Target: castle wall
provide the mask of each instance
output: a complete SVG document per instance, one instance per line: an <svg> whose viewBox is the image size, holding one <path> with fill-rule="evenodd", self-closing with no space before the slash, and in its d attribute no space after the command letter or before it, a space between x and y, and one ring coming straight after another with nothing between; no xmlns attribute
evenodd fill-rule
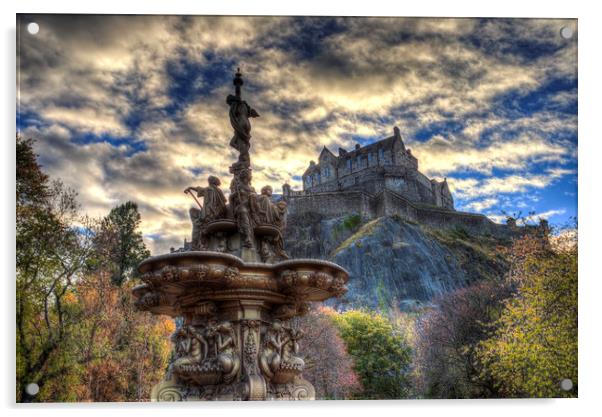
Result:
<svg viewBox="0 0 602 417"><path fill-rule="evenodd" d="M323 182L317 185L314 185L311 189L312 192L329 192L338 190L338 181L334 178Z"/></svg>
<svg viewBox="0 0 602 417"><path fill-rule="evenodd" d="M336 217L356 213L368 218L375 217L374 206L369 195L360 191L353 191L345 192L323 193L315 194L311 193L300 196L290 196L288 199L288 210L289 214L297 214L309 212L316 212L328 216Z"/></svg>
<svg viewBox="0 0 602 417"><path fill-rule="evenodd" d="M422 224L441 229L447 229L462 228L471 233L476 234L487 234L498 235L497 225L487 217L481 214L460 212L434 208L430 208L420 207L417 212L417 221Z"/></svg>
<svg viewBox="0 0 602 417"><path fill-rule="evenodd" d="M398 215L413 221L418 221L417 216L417 211L413 204L407 199L400 195L388 190L386 190L377 196L377 199L380 200L380 211L377 216L385 216Z"/></svg>
<svg viewBox="0 0 602 417"><path fill-rule="evenodd" d="M324 193L310 193L298 195L290 194L287 199L289 204L289 214L299 214L307 212L316 212L328 217L338 217L350 214L359 214L368 219L385 216L397 215L412 221L439 229L448 229L461 228L472 234L489 234L499 237L510 237L519 232L519 228L513 228L506 225L497 224L482 214L468 213L416 204L403 196L392 191L386 189L375 196L370 195L362 191L344 191Z"/></svg>

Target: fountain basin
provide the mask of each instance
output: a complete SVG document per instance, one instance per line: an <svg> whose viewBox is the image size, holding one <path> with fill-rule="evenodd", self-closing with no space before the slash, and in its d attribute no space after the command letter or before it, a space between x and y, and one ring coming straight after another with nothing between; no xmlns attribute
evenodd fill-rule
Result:
<svg viewBox="0 0 602 417"><path fill-rule="evenodd" d="M288 260L272 264L245 262L237 256L219 252L203 251L190 251L161 255L149 258L141 263L138 268L143 284L134 288L133 292L136 299L136 305L140 310L177 317L193 311L206 300L215 303L223 303L234 300L254 300L275 307L325 300L345 293L349 274L345 269L331 262L312 259L300 259Z"/></svg>

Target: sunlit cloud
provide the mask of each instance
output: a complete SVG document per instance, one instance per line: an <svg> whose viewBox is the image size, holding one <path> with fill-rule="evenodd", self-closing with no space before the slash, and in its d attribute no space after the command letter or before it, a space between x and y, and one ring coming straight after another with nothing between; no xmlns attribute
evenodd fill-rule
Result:
<svg viewBox="0 0 602 417"><path fill-rule="evenodd" d="M577 32L576 21L543 19L343 18L170 16L80 16L36 15L42 29L36 38L20 32L18 126L22 135L37 139L36 148L45 171L77 190L85 212L101 217L115 205L130 199L139 203L145 240L155 254L180 245L190 232L188 209L194 203L181 191L187 186L204 184L208 175L219 175L227 194L230 180L229 166L237 157L228 144L232 134L225 97L232 91L231 74L241 65L245 79L243 95L262 117L253 120L252 141L253 184L257 189L269 184L278 192L285 181L298 189L301 185L299 176L325 145L336 153L339 147L352 148L357 141L367 142L390 136L395 124L419 161L421 171L434 178L448 177L458 208L491 214L500 209L542 203L524 199L525 193L542 192L542 202L551 186L573 184L560 194L576 192L576 138L577 134L576 41L565 41L557 34L560 26L571 26ZM545 207L539 211L552 213L557 207Z"/></svg>

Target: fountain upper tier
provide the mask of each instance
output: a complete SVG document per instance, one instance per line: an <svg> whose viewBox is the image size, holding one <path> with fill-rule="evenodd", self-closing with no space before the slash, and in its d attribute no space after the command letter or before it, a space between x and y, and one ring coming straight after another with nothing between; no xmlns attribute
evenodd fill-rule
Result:
<svg viewBox="0 0 602 417"><path fill-rule="evenodd" d="M219 304L234 300L255 300L264 304L266 311L275 311L275 316L284 319L301 314L306 302L319 301L342 295L346 290L348 274L345 269L331 262L311 259L302 259L288 260L272 264L245 262L238 257L224 253L205 251L191 251L157 256L149 258L140 264L139 271L144 284L137 286L134 290L137 308L157 314L165 314L173 317L196 313L196 308L206 302ZM282 311L278 312L278 307L282 307Z"/></svg>

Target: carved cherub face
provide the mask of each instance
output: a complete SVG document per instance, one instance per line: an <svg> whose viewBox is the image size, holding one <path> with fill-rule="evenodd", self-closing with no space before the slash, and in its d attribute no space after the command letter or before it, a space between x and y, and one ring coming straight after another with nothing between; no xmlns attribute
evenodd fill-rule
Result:
<svg viewBox="0 0 602 417"><path fill-rule="evenodd" d="M273 192L272 187L268 185L269 186L264 186L261 190L261 194L266 196L271 197Z"/></svg>

